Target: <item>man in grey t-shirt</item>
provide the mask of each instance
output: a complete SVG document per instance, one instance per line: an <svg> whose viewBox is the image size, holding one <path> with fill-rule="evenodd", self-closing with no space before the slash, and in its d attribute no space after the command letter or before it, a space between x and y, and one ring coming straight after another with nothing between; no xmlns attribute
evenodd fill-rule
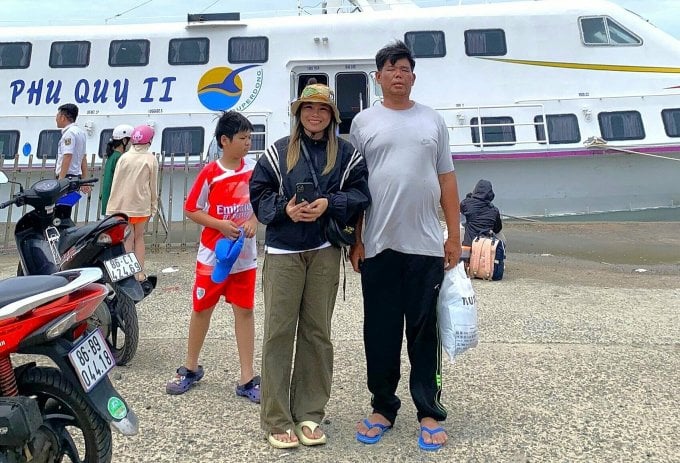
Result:
<svg viewBox="0 0 680 463"><path fill-rule="evenodd" d="M397 41L381 49L376 55L377 79L382 88L383 102L358 114L351 125L350 142L364 155L369 172L369 187L373 201L365 213L365 226L357 226L357 244L351 247L350 256L355 271L361 272L364 307L364 341L367 364L368 387L372 395L372 414L357 424L357 440L367 444L377 443L385 431L394 425L401 402L395 394L400 376L401 349L405 324L411 370L409 385L420 423L419 446L425 450L437 450L447 441L447 433L438 423L446 418L446 410L440 402L441 388L441 346L438 333L436 303L445 270L455 267L460 257L459 204L456 179L449 146L448 130L442 118L435 110L410 100L411 89L415 80L413 56L405 43ZM449 235L444 241L438 213L439 204L443 209Z"/></svg>

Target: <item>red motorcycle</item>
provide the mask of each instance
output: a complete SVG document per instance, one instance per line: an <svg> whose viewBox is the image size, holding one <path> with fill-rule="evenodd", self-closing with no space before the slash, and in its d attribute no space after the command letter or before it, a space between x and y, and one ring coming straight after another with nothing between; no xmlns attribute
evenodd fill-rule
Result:
<svg viewBox="0 0 680 463"><path fill-rule="evenodd" d="M111 383L107 375L115 365L115 359L99 329L89 329L87 320L110 291L100 283L102 272L97 267L64 271L55 274L17 277L0 281L0 463L28 462L55 463L64 461L93 463L110 462L112 458L112 427L126 436L138 433L137 417ZM57 367L38 366L34 361L13 366L12 353L48 356Z"/></svg>

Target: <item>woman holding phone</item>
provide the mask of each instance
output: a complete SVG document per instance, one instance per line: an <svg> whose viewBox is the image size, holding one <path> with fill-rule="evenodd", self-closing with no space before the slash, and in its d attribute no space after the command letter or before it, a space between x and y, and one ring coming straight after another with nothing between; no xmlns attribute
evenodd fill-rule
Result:
<svg viewBox="0 0 680 463"><path fill-rule="evenodd" d="M362 155L347 142L336 137L340 116L331 91L327 86L314 83L305 87L299 98L290 105L295 119L290 136L278 140L268 148L255 167L250 182L250 196L253 209L259 221L266 225L263 282L265 312L262 357L261 406L261 424L271 445L276 448L290 448L300 445L317 445L326 443L326 436L320 427L330 395L333 367L333 346L331 340L331 320L338 288L341 251L326 240L324 231L325 219L330 216L352 227L370 202L366 165ZM312 168L318 180L313 181Z"/></svg>

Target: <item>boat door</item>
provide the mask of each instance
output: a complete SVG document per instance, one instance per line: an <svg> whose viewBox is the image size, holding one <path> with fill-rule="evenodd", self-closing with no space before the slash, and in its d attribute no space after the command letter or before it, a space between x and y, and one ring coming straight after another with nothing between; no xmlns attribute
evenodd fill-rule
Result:
<svg viewBox="0 0 680 463"><path fill-rule="evenodd" d="M336 104L340 113L341 121L339 128L340 135L344 137L348 136L353 118L362 110L367 108L371 103L370 99L372 94L369 90L370 74L374 69L374 63L367 64L311 65L301 66L293 68L291 75L292 79L291 86L291 100L298 98L305 86L309 84L311 79L315 79L317 83L328 85L335 93Z"/></svg>

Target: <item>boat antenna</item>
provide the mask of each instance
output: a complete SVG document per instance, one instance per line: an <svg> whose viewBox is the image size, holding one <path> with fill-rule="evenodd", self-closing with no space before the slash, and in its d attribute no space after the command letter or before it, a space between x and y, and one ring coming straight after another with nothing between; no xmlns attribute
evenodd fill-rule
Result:
<svg viewBox="0 0 680 463"><path fill-rule="evenodd" d="M147 0L127 10L105 19L105 24L108 24L108 20L115 19L127 13L147 4L153 1L154 0Z"/></svg>
<svg viewBox="0 0 680 463"><path fill-rule="evenodd" d="M210 8L221 1L222 0L216 0L206 7L201 11L198 14L203 13Z"/></svg>

